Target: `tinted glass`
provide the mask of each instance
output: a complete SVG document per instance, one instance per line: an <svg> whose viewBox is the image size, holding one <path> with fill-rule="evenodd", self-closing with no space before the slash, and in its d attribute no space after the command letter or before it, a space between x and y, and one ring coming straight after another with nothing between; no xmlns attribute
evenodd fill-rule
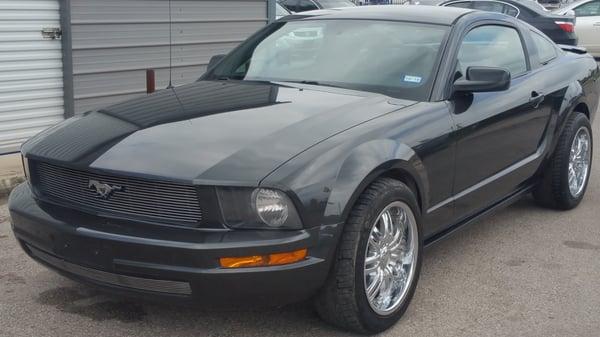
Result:
<svg viewBox="0 0 600 337"><path fill-rule="evenodd" d="M300 0L297 8L297 12L301 12L313 10L317 10L318 8L313 1L309 0Z"/></svg>
<svg viewBox="0 0 600 337"><path fill-rule="evenodd" d="M356 6L354 3L348 0L318 0L318 1L322 8L332 8L351 7Z"/></svg>
<svg viewBox="0 0 600 337"><path fill-rule="evenodd" d="M557 52L554 44L547 39L533 31L531 35L535 46L538 52L538 57L541 64L545 64L557 57Z"/></svg>
<svg viewBox="0 0 600 337"><path fill-rule="evenodd" d="M470 2L454 2L456 3L451 3L444 6L452 7L467 8L472 8L472 3Z"/></svg>
<svg viewBox="0 0 600 337"><path fill-rule="evenodd" d="M490 1L475 1L473 4L473 8L479 10L493 12L503 13L505 5L501 3Z"/></svg>
<svg viewBox="0 0 600 337"><path fill-rule="evenodd" d="M382 93L396 97L427 101L433 81L439 53L449 27L444 26L399 22L368 20L303 20L299 21L284 22L270 26L265 33L254 41L249 41L233 52L217 67L207 75L207 79L226 79L275 81L284 82L317 82L321 84Z"/></svg>
<svg viewBox="0 0 600 337"><path fill-rule="evenodd" d="M501 13L509 15L515 17L518 15L518 10L514 7L503 3L492 1L474 1L473 4L473 8L479 10L493 12Z"/></svg>
<svg viewBox="0 0 600 337"><path fill-rule="evenodd" d="M576 16L580 17L587 16L600 16L600 1L594 1L582 5L574 9Z"/></svg>
<svg viewBox="0 0 600 337"><path fill-rule="evenodd" d="M297 8L298 0L283 0L279 1L280 4L290 11L296 12L297 10Z"/></svg>
<svg viewBox="0 0 600 337"><path fill-rule="evenodd" d="M515 29L507 27L490 25L491 26L482 26L474 29L468 33L462 43L459 53L458 59L461 67L460 71L464 74L467 68L471 66L476 66L499 67L508 69L513 76L523 73L527 71L526 59L524 49L519 34Z"/></svg>

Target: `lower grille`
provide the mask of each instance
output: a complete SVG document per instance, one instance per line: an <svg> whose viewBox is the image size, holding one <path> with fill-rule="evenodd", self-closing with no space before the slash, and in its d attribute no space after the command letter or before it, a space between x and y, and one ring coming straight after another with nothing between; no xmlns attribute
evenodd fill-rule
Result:
<svg viewBox="0 0 600 337"><path fill-rule="evenodd" d="M36 162L31 165L33 183L38 193L57 201L93 210L98 212L123 216L130 218L162 223L178 224L192 227L196 227L201 223L203 216L196 188L192 186L166 182L150 181L141 179L99 174L62 167L42 162ZM112 186L118 186L117 190L106 198L99 197L98 193L90 187L90 181L94 181Z"/></svg>
<svg viewBox="0 0 600 337"><path fill-rule="evenodd" d="M107 284L140 290L180 295L191 295L192 292L189 283L185 282L151 279L116 274L85 267L70 263L27 245L27 247L33 256L60 270L95 281Z"/></svg>

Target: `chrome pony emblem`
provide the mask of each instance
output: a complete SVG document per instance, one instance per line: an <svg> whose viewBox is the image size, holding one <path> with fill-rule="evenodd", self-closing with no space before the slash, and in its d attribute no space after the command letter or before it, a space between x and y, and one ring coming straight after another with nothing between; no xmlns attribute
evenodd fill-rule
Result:
<svg viewBox="0 0 600 337"><path fill-rule="evenodd" d="M102 183L96 180L89 180L88 187L91 190L95 192L97 197L101 198L106 200L110 198L114 192L122 191L124 190L122 186L115 185L111 185L104 183Z"/></svg>

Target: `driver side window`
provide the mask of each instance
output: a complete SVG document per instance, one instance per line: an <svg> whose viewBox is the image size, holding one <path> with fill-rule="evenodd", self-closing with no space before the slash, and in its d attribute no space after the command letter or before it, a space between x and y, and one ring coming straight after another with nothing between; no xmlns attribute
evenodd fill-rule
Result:
<svg viewBox="0 0 600 337"><path fill-rule="evenodd" d="M461 73L464 74L468 67L474 66L497 67L509 70L513 78L527 71L527 63L525 53L520 36L516 29L510 27L495 25L488 25L475 28L466 35L459 50L458 59Z"/></svg>

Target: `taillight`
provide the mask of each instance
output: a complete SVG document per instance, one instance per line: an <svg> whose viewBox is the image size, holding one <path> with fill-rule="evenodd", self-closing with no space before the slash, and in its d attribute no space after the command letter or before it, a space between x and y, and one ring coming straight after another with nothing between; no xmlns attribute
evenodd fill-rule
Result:
<svg viewBox="0 0 600 337"><path fill-rule="evenodd" d="M575 27L574 23L570 22L560 21L555 21L556 24L565 32L569 33L573 33L574 31L574 27Z"/></svg>

